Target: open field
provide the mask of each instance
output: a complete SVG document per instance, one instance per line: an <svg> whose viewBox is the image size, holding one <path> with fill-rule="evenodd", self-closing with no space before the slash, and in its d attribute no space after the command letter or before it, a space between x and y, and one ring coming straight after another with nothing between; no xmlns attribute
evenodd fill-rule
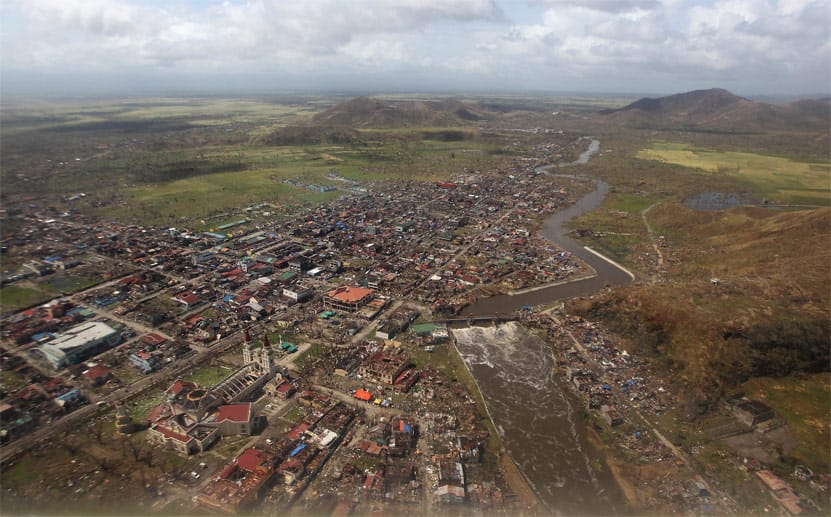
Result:
<svg viewBox="0 0 831 517"><path fill-rule="evenodd" d="M831 423L828 419L828 413L831 406L831 381L827 373L810 375L781 378L759 377L750 380L742 386L747 396L766 401L774 410L779 418L783 419L794 432L798 440L797 446L789 453L793 462L808 465L817 471L829 469L829 459L827 455L817 454L818 451L831 451Z"/></svg>
<svg viewBox="0 0 831 517"><path fill-rule="evenodd" d="M641 159L656 160L691 168L700 169L714 174L731 176L754 192L772 199L780 204L795 205L829 206L831 202L831 163L815 163L801 162L781 157L747 152L721 151L694 148L682 143L656 143L650 148L641 150L637 155Z"/></svg>
<svg viewBox="0 0 831 517"><path fill-rule="evenodd" d="M444 180L468 170L483 170L497 158L513 152L509 137L480 133L475 127L461 128L408 127L385 130L343 130L348 136L346 143L326 144L327 130L304 126L313 114L335 103L335 99L299 97L274 99L174 98L7 103L2 106L0 173L6 205L21 201L47 204L60 210L75 210L98 217L147 224L171 224L202 219L230 209L261 202L289 205L317 204L341 196L376 180L412 179L414 170L422 180ZM273 137L287 126L302 128L300 142L282 145L283 137Z"/></svg>
<svg viewBox="0 0 831 517"><path fill-rule="evenodd" d="M4 313L33 305L39 302L45 302L64 293L70 294L96 284L102 279L93 275L82 276L63 274L54 274L35 281L29 280L0 289L0 312Z"/></svg>

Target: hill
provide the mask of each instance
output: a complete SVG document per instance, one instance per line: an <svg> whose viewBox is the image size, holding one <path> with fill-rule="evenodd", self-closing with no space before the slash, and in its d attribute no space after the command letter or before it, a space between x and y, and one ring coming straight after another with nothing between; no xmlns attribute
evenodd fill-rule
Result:
<svg viewBox="0 0 831 517"><path fill-rule="evenodd" d="M658 129L681 129L720 132L811 131L827 131L831 120L831 103L821 100L804 100L782 105L769 104L754 101L735 95L724 89L699 90L657 98L642 98L622 108L600 112L606 119L627 126Z"/></svg>
<svg viewBox="0 0 831 517"><path fill-rule="evenodd" d="M358 131L348 127L315 126L289 125L277 129L267 134L253 138L251 143L262 145L279 145L283 146L294 145L334 144L338 145L359 143L362 137Z"/></svg>
<svg viewBox="0 0 831 517"><path fill-rule="evenodd" d="M831 209L789 212L758 208L741 208L717 212L698 212L666 202L650 212L650 218L666 237L667 246L663 249L668 281L657 284L636 284L576 303L575 308L585 315L602 319L631 342L633 348L660 358L688 390L692 404L711 404L742 382L760 376L783 376L803 372L827 372L829 367L828 337L831 333L828 315L831 298L827 285L831 270Z"/></svg>
<svg viewBox="0 0 831 517"><path fill-rule="evenodd" d="M343 126L355 128L442 127L447 127L468 125L472 122L488 118L492 114L480 105L453 100L429 101L390 101L365 97L359 97L339 104L314 116L312 120L313 124L325 126Z"/></svg>

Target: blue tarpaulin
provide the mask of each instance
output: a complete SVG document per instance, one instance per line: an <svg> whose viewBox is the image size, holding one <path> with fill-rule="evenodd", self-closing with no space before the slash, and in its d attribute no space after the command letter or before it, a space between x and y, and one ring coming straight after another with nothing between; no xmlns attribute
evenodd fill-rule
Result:
<svg viewBox="0 0 831 517"><path fill-rule="evenodd" d="M306 446L306 445L307 444L301 443L290 453L290 457L293 457L300 453Z"/></svg>

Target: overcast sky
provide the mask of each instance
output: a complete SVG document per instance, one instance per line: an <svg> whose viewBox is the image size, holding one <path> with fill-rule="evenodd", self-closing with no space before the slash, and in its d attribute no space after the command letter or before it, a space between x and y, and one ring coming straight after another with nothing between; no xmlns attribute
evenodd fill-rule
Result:
<svg viewBox="0 0 831 517"><path fill-rule="evenodd" d="M35 93L144 93L241 90L260 91L293 89L387 91L506 91L672 93L719 86L741 95L828 93L831 87L831 0L235 0L0 0L0 94Z"/></svg>

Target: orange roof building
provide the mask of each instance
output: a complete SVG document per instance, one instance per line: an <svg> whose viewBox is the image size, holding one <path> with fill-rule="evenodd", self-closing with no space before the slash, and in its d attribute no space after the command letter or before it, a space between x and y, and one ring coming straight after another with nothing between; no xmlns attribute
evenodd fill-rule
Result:
<svg viewBox="0 0 831 517"><path fill-rule="evenodd" d="M355 398L360 399L358 400L368 401L372 399L371 393L363 389L358 389L355 394Z"/></svg>
<svg viewBox="0 0 831 517"><path fill-rule="evenodd" d="M356 311L371 301L375 297L375 292L371 289L363 288L355 286L341 286L337 288L330 290L325 293L323 298L324 304L324 308L352 312Z"/></svg>

